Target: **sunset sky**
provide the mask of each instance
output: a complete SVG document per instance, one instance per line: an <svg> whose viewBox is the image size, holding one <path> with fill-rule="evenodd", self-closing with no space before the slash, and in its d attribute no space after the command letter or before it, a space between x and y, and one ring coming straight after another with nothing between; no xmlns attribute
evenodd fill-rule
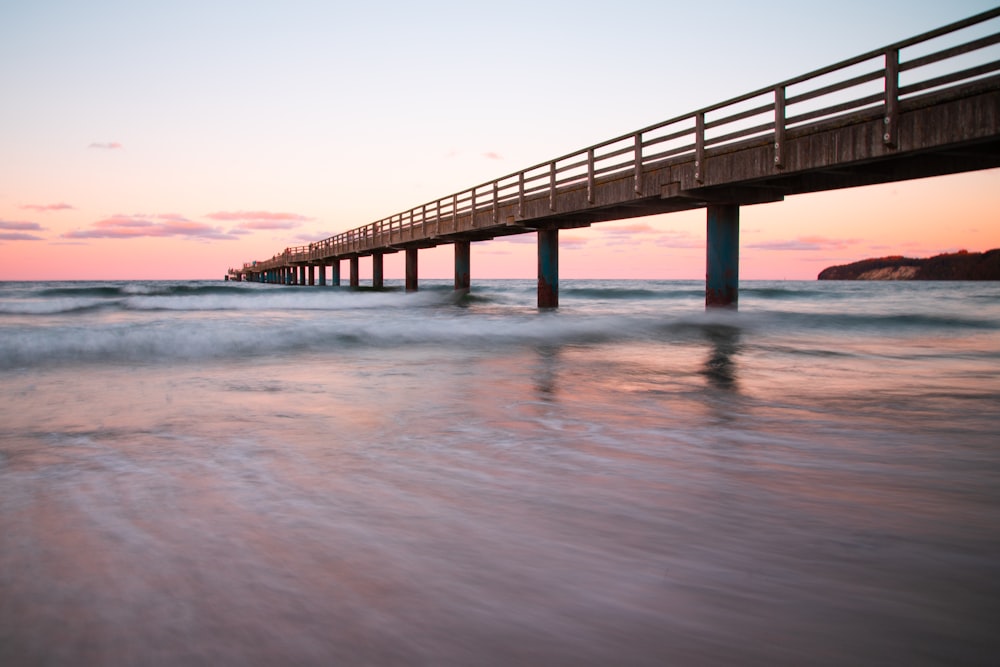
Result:
<svg viewBox="0 0 1000 667"><path fill-rule="evenodd" d="M992 1L847 0L839 3L765 2L505 2L346 3L315 0L188 2L0 0L0 280L222 278L228 267L347 230L598 142L809 71L988 9ZM924 256L961 249L980 251L1000 247L1000 169L969 174L787 198L783 203L746 207L741 210L741 277L748 279L812 279L825 266L886 254ZM703 278L705 212L695 211L595 225L561 234L561 275L566 278ZM535 277L535 237L528 235L472 244L472 278ZM420 252L421 278L451 277L451 247ZM403 256L386 256L386 278L403 276ZM362 261L362 276L370 275L370 262Z"/></svg>

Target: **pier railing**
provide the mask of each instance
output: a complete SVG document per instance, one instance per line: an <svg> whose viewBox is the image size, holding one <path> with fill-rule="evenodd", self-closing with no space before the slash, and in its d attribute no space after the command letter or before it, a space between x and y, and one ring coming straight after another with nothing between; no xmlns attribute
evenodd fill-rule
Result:
<svg viewBox="0 0 1000 667"><path fill-rule="evenodd" d="M555 212L557 195L562 189L586 185L588 200L592 204L595 184L606 178L631 176L637 194L641 192L644 171L665 161L695 159L695 181L701 182L705 151L734 147L751 140L773 139L774 168L782 169L785 133L809 126L847 120L858 116L880 114L884 120L883 143L894 146L900 104L921 96L998 78L1000 67L1000 7L979 15L687 114L666 120L426 203L308 245L289 248L267 261L244 264L244 269L265 269L367 252L458 231L461 218L465 228L505 224L498 218L501 207L515 206L519 216L526 200L548 199L551 210Z"/></svg>

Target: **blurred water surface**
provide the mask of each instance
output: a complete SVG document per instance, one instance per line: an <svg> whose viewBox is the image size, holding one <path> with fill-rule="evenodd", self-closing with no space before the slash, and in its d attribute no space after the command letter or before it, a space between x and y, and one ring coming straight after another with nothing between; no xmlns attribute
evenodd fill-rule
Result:
<svg viewBox="0 0 1000 667"><path fill-rule="evenodd" d="M692 281L563 281L559 312L538 312L531 281L479 281L460 299L445 281L424 281L418 293L226 283L0 283L0 664L5 665L665 665L991 665L1000 647L1000 284L751 282L742 285L740 313L703 311L703 285Z"/></svg>

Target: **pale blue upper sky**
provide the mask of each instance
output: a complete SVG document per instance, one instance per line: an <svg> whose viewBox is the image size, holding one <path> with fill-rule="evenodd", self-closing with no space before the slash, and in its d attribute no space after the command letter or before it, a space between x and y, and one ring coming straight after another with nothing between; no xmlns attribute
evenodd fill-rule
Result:
<svg viewBox="0 0 1000 667"><path fill-rule="evenodd" d="M252 252L283 239L316 238L367 222L582 147L802 73L985 10L992 4L980 1L702 2L366 2L177 0L172 2L0 0L0 220L29 218L23 207L69 202L76 217L44 220L49 231L83 228L106 216L144 213L198 218L224 211L282 211L300 215L308 221L259 239Z"/></svg>

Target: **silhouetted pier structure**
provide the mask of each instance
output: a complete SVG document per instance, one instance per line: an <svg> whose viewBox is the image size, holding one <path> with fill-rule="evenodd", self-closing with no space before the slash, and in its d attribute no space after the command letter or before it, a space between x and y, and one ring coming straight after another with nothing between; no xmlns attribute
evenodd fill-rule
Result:
<svg viewBox="0 0 1000 667"><path fill-rule="evenodd" d="M230 270L227 278L282 284L327 285L326 266L331 266L330 285L341 285L341 261L348 260L350 286L359 286L359 258L372 257L373 286L382 287L384 254L406 252L406 290L418 289L418 250L451 243L455 250L455 289L470 289L470 244L513 234L537 233L539 308L558 306L558 231L607 221L700 208L707 208L706 306L736 306L738 298L740 206L782 201L785 196L1000 167L1000 7L978 15L777 84L609 140L447 196L348 231Z"/></svg>

